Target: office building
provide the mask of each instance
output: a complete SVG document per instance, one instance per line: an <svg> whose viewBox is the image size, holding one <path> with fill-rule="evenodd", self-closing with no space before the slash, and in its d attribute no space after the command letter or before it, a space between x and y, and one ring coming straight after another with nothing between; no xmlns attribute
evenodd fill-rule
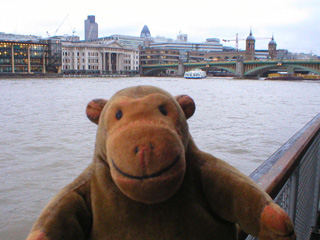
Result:
<svg viewBox="0 0 320 240"><path fill-rule="evenodd" d="M62 72L68 74L101 74L124 73L138 73L139 69L139 52L134 50L125 48L119 44L115 41L112 41L104 43L73 42L62 42Z"/></svg>
<svg viewBox="0 0 320 240"><path fill-rule="evenodd" d="M151 48L160 49L173 49L183 51L193 51L214 52L221 52L223 49L222 44L221 44L219 39L213 38L207 39L207 41L202 43L190 42L186 42L187 38L188 37L184 36L178 35L178 37L179 41L161 42L151 42L150 45Z"/></svg>
<svg viewBox="0 0 320 240"><path fill-rule="evenodd" d="M148 25L145 25L142 30L140 36L142 38L150 38L151 36L151 34L148 27L146 26Z"/></svg>
<svg viewBox="0 0 320 240"><path fill-rule="evenodd" d="M39 40L28 40L26 41L9 39L11 40L0 40L0 74L8 74L15 73L22 74L27 73L31 74L36 73L59 73L61 69L61 44L60 40L55 39Z"/></svg>
<svg viewBox="0 0 320 240"><path fill-rule="evenodd" d="M95 21L95 16L93 15L89 15L87 19L85 21L85 41L88 41L98 39L98 25Z"/></svg>

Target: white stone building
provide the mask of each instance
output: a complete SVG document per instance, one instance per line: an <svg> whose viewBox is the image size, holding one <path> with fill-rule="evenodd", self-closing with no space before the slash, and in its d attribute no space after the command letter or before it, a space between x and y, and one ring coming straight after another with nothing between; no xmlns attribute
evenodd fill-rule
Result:
<svg viewBox="0 0 320 240"><path fill-rule="evenodd" d="M88 74L86 73L95 74L122 73L126 73L139 72L139 52L136 50L124 48L123 46L118 43L114 41L112 41L105 43L76 42L62 42L62 73L83 74Z"/></svg>

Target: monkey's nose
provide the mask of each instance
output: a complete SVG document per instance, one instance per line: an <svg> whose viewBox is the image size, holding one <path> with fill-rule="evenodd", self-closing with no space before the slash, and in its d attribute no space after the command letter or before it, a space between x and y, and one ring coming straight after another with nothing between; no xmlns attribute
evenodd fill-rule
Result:
<svg viewBox="0 0 320 240"><path fill-rule="evenodd" d="M154 148L153 144L151 143L150 143L145 146L141 145L141 147L137 146L134 148L134 153L137 154L139 153L140 149L146 150L149 149L152 151Z"/></svg>

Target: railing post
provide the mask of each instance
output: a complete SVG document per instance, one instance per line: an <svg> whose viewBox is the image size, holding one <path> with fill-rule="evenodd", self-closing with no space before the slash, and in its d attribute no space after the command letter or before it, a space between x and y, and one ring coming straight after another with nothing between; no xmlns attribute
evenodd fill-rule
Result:
<svg viewBox="0 0 320 240"><path fill-rule="evenodd" d="M316 147L318 147L317 152L317 162L316 179L316 183L318 183L318 187L315 191L314 202L315 200L314 205L317 209L317 214L320 213L320 144ZM314 231L320 231L320 215L318 220L317 218L315 221ZM320 136L317 137L320 138ZM319 141L320 143L320 140Z"/></svg>
<svg viewBox="0 0 320 240"><path fill-rule="evenodd" d="M300 167L298 166L296 170L293 173L291 177L291 187L289 199L290 199L290 206L289 211L288 213L290 217L293 222L294 223L295 223L295 219L297 202L298 189L299 185L298 183L299 181L299 171Z"/></svg>

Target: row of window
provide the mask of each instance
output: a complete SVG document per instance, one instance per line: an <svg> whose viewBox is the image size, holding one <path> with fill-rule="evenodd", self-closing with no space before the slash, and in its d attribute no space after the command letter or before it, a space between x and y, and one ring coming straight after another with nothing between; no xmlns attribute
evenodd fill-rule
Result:
<svg viewBox="0 0 320 240"><path fill-rule="evenodd" d="M125 66L124 70L129 70L127 71L134 70L138 71L139 69L139 67L136 67L132 69L131 70L131 66Z"/></svg>
<svg viewBox="0 0 320 240"><path fill-rule="evenodd" d="M78 58L74 59L75 58L62 58L62 62L65 64L71 64L75 63L75 60L78 64L82 63L85 63L85 58L80 58L82 59ZM92 64L93 63L99 64L99 62L100 62L98 58L88 58L87 61ZM132 63L136 65L139 65L139 61L133 61L133 62L130 60L124 60L124 64L129 65L127 64L132 64ZM114 62L112 63L115 63L115 59Z"/></svg>
<svg viewBox="0 0 320 240"><path fill-rule="evenodd" d="M0 58L0 64L11 64L11 58Z"/></svg>
<svg viewBox="0 0 320 240"><path fill-rule="evenodd" d="M124 58L126 58L129 59L127 58L131 59L132 55L128 54L124 54ZM134 59L139 59L139 56L138 55L134 55Z"/></svg>
<svg viewBox="0 0 320 240"><path fill-rule="evenodd" d="M147 61L141 61L141 63L142 65L147 64L145 65L152 64L175 64L179 61L172 61L174 60L168 61L153 60L149 60Z"/></svg>
<svg viewBox="0 0 320 240"><path fill-rule="evenodd" d="M17 73L28 72L28 67L26 66L18 66L13 69L15 69L14 72ZM0 66L0 72L3 73L12 73L12 67L10 66ZM31 68L31 72L42 72L43 69L42 66L32 66Z"/></svg>
<svg viewBox="0 0 320 240"><path fill-rule="evenodd" d="M75 65L77 66L71 65L64 65L63 68L63 70L86 70L85 67L85 65ZM88 70L99 70L99 67L96 65L88 65Z"/></svg>
<svg viewBox="0 0 320 240"><path fill-rule="evenodd" d="M43 51L30 51L30 57L43 57L44 54ZM28 55L28 51L23 50L19 50L21 51L14 52L14 55L20 57L18 56L27 57ZM1 51L0 49L0 56L5 57L12 56L12 51Z"/></svg>
<svg viewBox="0 0 320 240"><path fill-rule="evenodd" d="M14 60L14 64L17 65L27 65L28 63L28 59L24 58L15 58ZM0 58L0 64L5 65L12 64L12 62L11 58ZM43 60L41 59L30 59L30 64L33 65L43 64Z"/></svg>
<svg viewBox="0 0 320 240"><path fill-rule="evenodd" d="M16 45L17 44L13 45L13 49L15 50L26 49L42 51L46 48L45 47L44 45L30 45L24 44ZM10 44L4 43L0 43L0 49L5 49L7 50L12 49L12 45Z"/></svg>
<svg viewBox="0 0 320 240"><path fill-rule="evenodd" d="M151 56L149 55L147 56L143 56L142 55L141 60L148 59L174 59L172 60L177 59L179 59L179 56L172 57L174 56L169 57L165 56L155 55Z"/></svg>
<svg viewBox="0 0 320 240"><path fill-rule="evenodd" d="M74 56L78 56L82 55L80 56L85 56L85 52L81 52L81 55L80 52L65 52L65 51L61 54L64 56L69 56L67 57ZM95 57L99 56L99 52L88 52L88 56L91 57Z"/></svg>
<svg viewBox="0 0 320 240"><path fill-rule="evenodd" d="M179 54L179 51L168 51L152 50L147 50L145 51L141 51L140 55L141 53L141 55L146 54L160 54L158 53L165 54Z"/></svg>
<svg viewBox="0 0 320 240"><path fill-rule="evenodd" d="M67 57L82 56L84 57L85 56L85 52L78 52L80 51L74 52L68 51L64 51L63 50L62 55ZM87 52L89 57L97 57L99 56L99 52ZM124 54L124 58L130 58L133 56L130 54ZM139 56L138 55L134 55L134 59L139 59Z"/></svg>
<svg viewBox="0 0 320 240"><path fill-rule="evenodd" d="M71 58L73 59L63 58L63 63L74 63L75 61L75 59ZM97 63L97 64L99 63L99 59L94 59L96 58L92 59L94 58L89 58L88 61L88 63ZM85 63L85 59L83 58L81 62L84 63ZM80 59L76 59L78 64L79 62L80 64Z"/></svg>

